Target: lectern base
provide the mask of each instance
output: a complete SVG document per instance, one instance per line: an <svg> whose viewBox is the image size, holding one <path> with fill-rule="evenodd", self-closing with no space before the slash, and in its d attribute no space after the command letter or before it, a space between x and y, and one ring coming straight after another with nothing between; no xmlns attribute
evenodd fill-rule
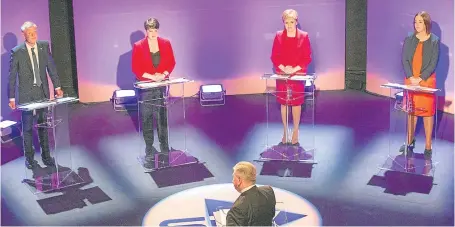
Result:
<svg viewBox="0 0 455 227"><path fill-rule="evenodd" d="M52 173L48 174L40 175L38 171L36 173L37 176L34 176L34 179L24 179L21 183L25 183L32 192L34 194L44 193L54 191L76 185L84 183L84 180L75 172L71 170L62 171L57 173L55 167ZM39 169L44 171L46 169Z"/></svg>
<svg viewBox="0 0 455 227"><path fill-rule="evenodd" d="M290 162L313 163L317 163L314 159L314 149L304 149L303 147L296 145L288 145L284 144L282 145L278 145L267 147L265 151L260 154L260 159L256 160L260 162L271 161L286 161Z"/></svg>
<svg viewBox="0 0 455 227"><path fill-rule="evenodd" d="M433 176L434 174L436 162L426 159L423 154L414 154L406 156L404 154L400 154L395 156L389 155L388 156L385 163L381 166L379 166L379 169L384 170L400 172L428 176Z"/></svg>
<svg viewBox="0 0 455 227"><path fill-rule="evenodd" d="M187 165L192 164L199 163L199 160L195 157L184 151L176 150L172 149L169 153L165 153L161 152L155 154L154 159L150 160L150 157L146 159L145 155L138 156L138 160L145 172L152 172L156 170L167 168L171 168L179 166Z"/></svg>

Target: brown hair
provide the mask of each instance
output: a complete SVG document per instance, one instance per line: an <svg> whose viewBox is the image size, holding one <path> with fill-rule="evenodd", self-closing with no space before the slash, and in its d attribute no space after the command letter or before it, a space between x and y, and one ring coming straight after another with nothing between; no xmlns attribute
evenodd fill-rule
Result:
<svg viewBox="0 0 455 227"><path fill-rule="evenodd" d="M144 23L144 27L146 31L150 29L159 29L160 25L159 21L155 18L151 18L147 19Z"/></svg>
<svg viewBox="0 0 455 227"><path fill-rule="evenodd" d="M416 14L414 18L414 22L412 23L415 23L415 19L417 16L421 16L423 19L425 26L426 29L426 33L429 34L431 33L431 25L432 23L430 15L426 12L425 11L421 11ZM415 31L415 28L414 29Z"/></svg>

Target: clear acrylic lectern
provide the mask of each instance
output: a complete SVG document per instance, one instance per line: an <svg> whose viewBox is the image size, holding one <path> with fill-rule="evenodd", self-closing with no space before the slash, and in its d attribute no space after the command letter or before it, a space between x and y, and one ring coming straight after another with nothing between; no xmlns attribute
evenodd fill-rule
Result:
<svg viewBox="0 0 455 227"><path fill-rule="evenodd" d="M425 153L425 130L423 121L421 116L430 117L434 119L434 127L431 129L433 149L436 141L436 135L435 130L437 127L437 98L436 93L438 89L419 86L415 86L392 83L388 83L380 86L389 89L390 93L390 123L388 137L388 152L386 162L378 168L388 171L395 171L429 176L433 176L434 168L436 162L433 161L435 156L434 148L431 153ZM422 99L424 103L431 99L430 103L434 102L434 105L421 104ZM408 139L408 131L412 136ZM411 126L416 125L415 131Z"/></svg>
<svg viewBox="0 0 455 227"><path fill-rule="evenodd" d="M314 115L315 91L315 85L314 83L316 78L314 74L295 75L291 76L287 75L281 75L270 73L266 73L260 78L265 81L266 85L265 99L266 125L266 146L265 151L261 153L259 161L270 161L274 160L291 161L312 163L316 162L314 158L315 152ZM293 143L292 138L294 128L298 128L298 143ZM285 87L284 91L281 88L279 92L276 88L277 80L281 80ZM298 107L301 107L300 119L294 119L293 115L298 114ZM289 104L300 103L304 104L293 107ZM300 84L298 89L293 88L296 82ZM279 104L285 102L286 105ZM304 89L300 89L303 85ZM283 120L282 113L284 117L284 123Z"/></svg>
<svg viewBox="0 0 455 227"><path fill-rule="evenodd" d="M138 152L138 159L145 172L150 172L159 169L197 163L200 161L188 153L186 143L187 136L186 131L186 109L184 92L185 84L194 81L183 78L175 78L159 82L150 81L144 82L136 82L134 85L138 92L138 116L139 134L142 142ZM176 90L179 95L175 96L170 95L170 89Z"/></svg>
<svg viewBox="0 0 455 227"><path fill-rule="evenodd" d="M48 192L74 185L84 183L83 179L75 172L73 170L73 166L71 154L69 130L69 106L70 104L78 101L78 99L73 97L65 97L52 100L46 100L39 102L23 104L18 106L18 110L23 111L34 111L44 109L46 118L44 122L36 124L34 128L45 128L49 134L49 141L50 153L55 161L55 166L47 166L41 163L41 157L35 153L35 160L38 161L38 165L31 169L25 168L25 178L23 181L30 189L35 194Z"/></svg>

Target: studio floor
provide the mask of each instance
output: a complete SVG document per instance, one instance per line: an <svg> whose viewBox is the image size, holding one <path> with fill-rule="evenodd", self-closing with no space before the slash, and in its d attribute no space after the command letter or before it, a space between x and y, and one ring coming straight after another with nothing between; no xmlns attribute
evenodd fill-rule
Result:
<svg viewBox="0 0 455 227"><path fill-rule="evenodd" d="M268 99L270 113L266 114L266 95L245 95L240 96L227 96L225 106L201 107L197 98L185 99L187 110L184 125L180 106L169 112L171 146L185 147L187 151L200 160L200 164L145 173L137 158L144 151L141 147L142 140L137 131L137 112L114 112L111 103L75 104L71 109L69 122L71 149L71 168L83 179L84 183L54 192L33 194L27 185L22 182L26 173L19 139L2 145L1 188L2 198L1 225L142 225L152 207L170 196L182 191L210 185L230 183L233 165L240 160L253 161L258 159L265 146L281 142L282 128L279 117L279 110L274 99ZM454 226L454 117L448 114L438 114L434 145L433 166L432 172L426 176L410 173L384 174L379 167L383 166L390 154L397 155L398 147L390 148L389 138L389 99L356 91L323 91L316 94L315 105L304 105L301 143L310 143L315 148L314 157L317 163L308 168L295 167L289 176L284 176L280 170L295 164L283 162L277 164L254 162L260 174L257 179L258 184L269 185L295 194L312 204L320 217L322 225L408 225L449 225ZM419 129L415 153L423 153L423 129ZM315 108L315 122L310 131L306 127L311 120L311 108ZM175 204L170 208L176 212L191 204ZM204 193L195 195L204 198Z"/></svg>

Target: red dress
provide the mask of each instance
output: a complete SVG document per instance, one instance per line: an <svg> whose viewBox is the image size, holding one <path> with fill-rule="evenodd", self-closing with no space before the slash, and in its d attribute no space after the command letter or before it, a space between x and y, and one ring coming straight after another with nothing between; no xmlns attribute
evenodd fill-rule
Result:
<svg viewBox="0 0 455 227"><path fill-rule="evenodd" d="M412 108L410 111L411 114L415 116L424 116L422 117L434 116L436 108L436 98L434 94L421 93L409 92L408 96L410 100ZM423 50L423 42L419 42L417 46L413 57L412 66L413 78L420 78L421 70L422 66ZM423 87L436 88L436 75L434 71L427 80L422 80L419 85ZM406 77L405 82L406 85L411 85L411 79Z"/></svg>
<svg viewBox="0 0 455 227"><path fill-rule="evenodd" d="M296 74L306 73L307 67L311 60L311 48L308 33L297 29L295 37L288 37L286 29L277 32L275 37L272 50L271 59L275 69L278 74L284 74L279 68L279 65L295 67L299 65L302 69ZM304 81L281 80L277 80L276 85L277 101L283 105L298 106L304 103Z"/></svg>

